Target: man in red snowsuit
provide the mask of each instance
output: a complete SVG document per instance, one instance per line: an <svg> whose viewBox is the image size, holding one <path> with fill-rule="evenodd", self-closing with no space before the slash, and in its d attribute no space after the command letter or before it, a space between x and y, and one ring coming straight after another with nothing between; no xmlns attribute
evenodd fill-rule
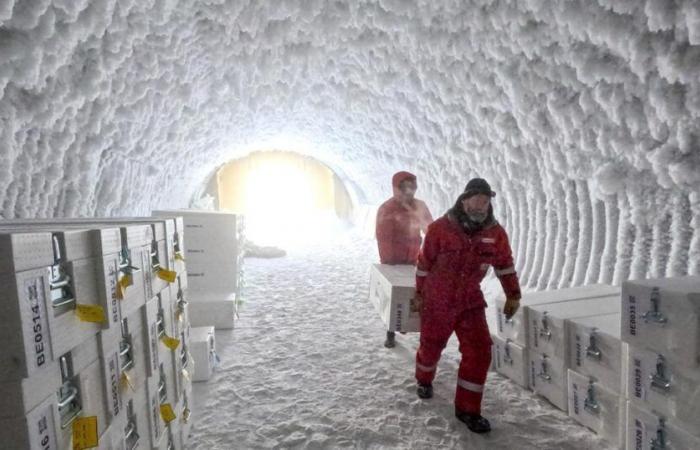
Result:
<svg viewBox="0 0 700 450"><path fill-rule="evenodd" d="M432 383L442 351L453 331L457 334L461 356L455 400L455 411L457 418L465 423L471 431L481 433L490 431L490 422L481 415L481 402L486 378L491 359L491 339L485 315L486 303L479 284L492 265L508 300L504 312L509 318L517 311L521 294L519 283L513 264L512 254L506 231L494 218L490 199L496 195L485 180L477 178L470 181L454 206L443 216L429 226L417 264L416 277L417 300L421 305L421 324L420 343L416 357L417 395L422 398L432 398Z"/></svg>
<svg viewBox="0 0 700 450"><path fill-rule="evenodd" d="M414 197L417 187L416 176L408 172L401 172L395 174L392 179L393 197L382 204L378 210L376 221L376 236L378 244L380 260L381 264L406 264L415 265L420 251L421 239L421 231L426 232L428 226L433 220L431 215L425 203ZM395 346L394 331L387 331L386 347L390 348Z"/></svg>

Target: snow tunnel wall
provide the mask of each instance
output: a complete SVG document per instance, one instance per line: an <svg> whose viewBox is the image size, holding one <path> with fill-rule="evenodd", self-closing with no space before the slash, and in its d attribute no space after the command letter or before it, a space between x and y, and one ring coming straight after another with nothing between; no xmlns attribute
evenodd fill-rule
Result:
<svg viewBox="0 0 700 450"><path fill-rule="evenodd" d="M257 149L281 148L307 154L323 161L373 205L390 195L389 178L396 169L413 170L419 177L419 192L437 216L449 206L471 176L486 176L498 191L497 214L510 231L522 279L532 287L547 288L593 282L616 282L640 276L700 273L700 3L695 0L446 1L200 0L0 0L0 214L5 217L33 217L147 214L151 208L187 206L214 168Z"/></svg>

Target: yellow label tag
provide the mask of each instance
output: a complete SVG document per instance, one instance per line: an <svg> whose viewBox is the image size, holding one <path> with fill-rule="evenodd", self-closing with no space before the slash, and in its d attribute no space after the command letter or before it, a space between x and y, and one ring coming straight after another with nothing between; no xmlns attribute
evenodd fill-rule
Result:
<svg viewBox="0 0 700 450"><path fill-rule="evenodd" d="M186 261L184 257L181 252L176 252L174 258L176 260L178 260L184 262Z"/></svg>
<svg viewBox="0 0 700 450"><path fill-rule="evenodd" d="M171 350L176 350L180 344L180 340L176 338L170 337L166 335L162 335L161 340L165 346Z"/></svg>
<svg viewBox="0 0 700 450"><path fill-rule="evenodd" d="M167 403L160 406L160 408L161 416L166 423L169 423L176 419L176 416L171 405L172 404Z"/></svg>
<svg viewBox="0 0 700 450"><path fill-rule="evenodd" d="M80 320L85 322L102 323L106 322L105 314L102 306L96 305L87 305L77 304L75 309L76 314Z"/></svg>
<svg viewBox="0 0 700 450"><path fill-rule="evenodd" d="M157 276L161 279L166 281L170 283L174 283L176 281L177 277L177 273L174 271L167 270L162 268L157 271Z"/></svg>
<svg viewBox="0 0 700 450"><path fill-rule="evenodd" d="M119 278L117 289L117 299L124 299L126 290L129 286L133 285L133 278L129 273Z"/></svg>
<svg viewBox="0 0 700 450"><path fill-rule="evenodd" d="M79 417L74 420L72 426L73 450L80 450L93 448L99 445L97 417L95 415L90 417Z"/></svg>
<svg viewBox="0 0 700 450"><path fill-rule="evenodd" d="M128 386L131 390L135 392L135 388L132 380L128 372L123 372L122 374L121 381L123 386Z"/></svg>

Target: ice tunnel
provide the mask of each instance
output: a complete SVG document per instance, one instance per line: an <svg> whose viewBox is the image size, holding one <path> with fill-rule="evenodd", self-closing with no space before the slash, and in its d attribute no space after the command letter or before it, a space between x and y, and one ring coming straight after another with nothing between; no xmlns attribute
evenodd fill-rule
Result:
<svg viewBox="0 0 700 450"><path fill-rule="evenodd" d="M326 166L346 192L360 226L391 193L391 175L403 169L417 174L418 195L438 218L452 205L471 177L485 177L497 193L494 202L496 217L509 233L520 281L528 290L547 290L599 283L618 285L629 279L700 275L700 3L696 0L361 0L0 0L0 219L150 215L151 210L191 207L212 191L212 175L230 164L270 150L283 150ZM265 444L293 447L304 440L283 441L272 429L261 430ZM358 437L368 443L378 431L373 429ZM386 440L383 445L400 447L409 441ZM330 274L336 268L331 261L323 263ZM314 290L309 278L301 291ZM400 427L401 417L386 425ZM340 448L352 441L334 441ZM284 267L273 267L284 278Z"/></svg>

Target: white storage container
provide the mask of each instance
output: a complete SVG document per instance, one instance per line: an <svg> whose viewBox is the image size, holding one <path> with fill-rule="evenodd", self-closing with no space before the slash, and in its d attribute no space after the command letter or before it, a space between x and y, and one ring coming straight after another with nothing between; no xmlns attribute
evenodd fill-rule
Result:
<svg viewBox="0 0 700 450"><path fill-rule="evenodd" d="M604 297L619 294L621 288L607 285L589 285L577 287L548 291L528 292L523 294L520 308L511 319L506 319L503 310L506 300L502 295L496 299L496 306L494 310L496 315L497 335L504 339L509 339L519 345L527 346L529 318L528 320L529 307L542 304L562 302L587 298Z"/></svg>
<svg viewBox="0 0 700 450"><path fill-rule="evenodd" d="M700 368L700 276L688 276L672 278L628 281L623 284L622 340L638 348L647 348L666 355L680 364L690 367Z"/></svg>
<svg viewBox="0 0 700 450"><path fill-rule="evenodd" d="M690 450L700 449L700 437L692 434L678 426L674 421L629 401L627 405L627 431L626 446L627 450Z"/></svg>
<svg viewBox="0 0 700 450"><path fill-rule="evenodd" d="M571 319L567 320L569 355L569 367L583 375L594 377L609 389L616 393L624 395L626 388L626 377L623 373L623 358L626 354L627 344L620 340L620 329L621 313Z"/></svg>
<svg viewBox="0 0 700 450"><path fill-rule="evenodd" d="M552 357L532 349L528 349L528 354L530 370L529 377L530 388L535 392L549 400L555 406L565 412L568 410L568 382L567 365L565 361L559 358Z"/></svg>
<svg viewBox="0 0 700 450"><path fill-rule="evenodd" d="M619 394L608 389L591 377L569 370L568 375L568 397L569 407L568 414L578 422L592 430L617 448L624 446L626 424L624 420L625 400Z"/></svg>
<svg viewBox="0 0 700 450"><path fill-rule="evenodd" d="M192 381L208 381L212 374L219 358L216 353L214 326L198 327L191 329L189 346L194 365L194 373L192 376Z"/></svg>
<svg viewBox="0 0 700 450"><path fill-rule="evenodd" d="M628 363L628 389L627 396L629 400L649 409L656 411L690 430L700 430L700 370L696 368L689 368L675 362L667 357L665 353L661 353L640 349L630 345Z"/></svg>
<svg viewBox="0 0 700 450"><path fill-rule="evenodd" d="M370 273L370 301L375 307L388 331L411 332L420 332L420 311L414 306L415 288L415 267L411 265L399 265L373 264Z"/></svg>
<svg viewBox="0 0 700 450"><path fill-rule="evenodd" d="M188 291L188 311L189 321L192 327L213 326L217 329L233 329L236 310L236 294L231 292L213 293L203 293Z"/></svg>
<svg viewBox="0 0 700 450"><path fill-rule="evenodd" d="M617 294L617 296L591 298L558 303L554 303L530 306L528 316L530 321L529 326L529 339L528 346L532 349L563 360L569 362L568 348L566 340L565 319L578 318L611 313L619 313L621 305L620 298Z"/></svg>
<svg viewBox="0 0 700 450"><path fill-rule="evenodd" d="M527 354L527 348L519 345L509 340L505 340L497 336L492 336L493 346L492 358L494 370L512 380L523 387L529 388L529 360Z"/></svg>

